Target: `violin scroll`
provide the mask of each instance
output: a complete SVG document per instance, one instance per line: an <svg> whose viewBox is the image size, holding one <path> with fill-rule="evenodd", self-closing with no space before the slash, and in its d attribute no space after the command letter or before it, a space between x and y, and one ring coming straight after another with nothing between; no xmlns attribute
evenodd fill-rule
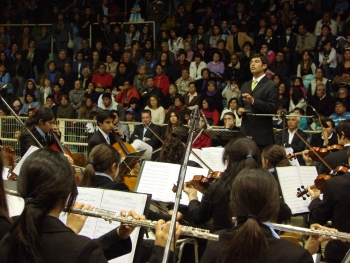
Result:
<svg viewBox="0 0 350 263"><path fill-rule="evenodd" d="M299 188L297 188L297 193L296 195L299 199L301 196L303 200L306 200L306 197L304 196L305 194L308 198L310 196L308 192L308 189L306 188L303 185Z"/></svg>

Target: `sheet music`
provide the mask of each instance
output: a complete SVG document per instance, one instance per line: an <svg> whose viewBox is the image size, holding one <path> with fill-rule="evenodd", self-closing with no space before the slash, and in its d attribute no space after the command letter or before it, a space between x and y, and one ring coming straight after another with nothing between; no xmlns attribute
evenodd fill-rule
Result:
<svg viewBox="0 0 350 263"><path fill-rule="evenodd" d="M8 180L8 176L10 168L4 167L3 169L2 176L3 180Z"/></svg>
<svg viewBox="0 0 350 263"><path fill-rule="evenodd" d="M90 188L78 187L79 194L77 198L77 201L92 205L94 207L109 210L118 213L123 210L127 212L133 209L138 214L144 214L144 211L147 199L147 195L134 193L94 188ZM120 225L120 222L113 221L111 224L105 220L92 217L88 217L82 231L78 234L93 238L97 238L110 231ZM132 263L135 251L140 228L135 228L131 236L132 242L132 252L128 254L109 261L112 263ZM66 215L65 216L62 212L60 218L63 222L66 222Z"/></svg>
<svg viewBox="0 0 350 263"><path fill-rule="evenodd" d="M13 171L14 174L19 175L20 169L23 163L28 156L32 153L39 149L39 148L35 146L31 146L15 167Z"/></svg>
<svg viewBox="0 0 350 263"><path fill-rule="evenodd" d="M175 195L172 191L173 184L177 184L179 174L181 165L177 164L165 163L158 162L146 161L143 166L142 172L138 182L137 188L137 192L143 193L152 194L152 199L157 201L168 202L175 202ZM186 173L185 182L192 180L194 175L201 175L208 176L208 169L192 167L188 166ZM187 206L189 202L186 193L183 192L182 197L180 203ZM198 193L199 201L202 197L202 193Z"/></svg>
<svg viewBox="0 0 350 263"><path fill-rule="evenodd" d="M24 200L20 197L12 195L6 194L7 202L9 211L9 215L10 217L17 216L21 214L24 208Z"/></svg>
<svg viewBox="0 0 350 263"><path fill-rule="evenodd" d="M217 147L206 147L208 148L196 149L191 149L214 171L219 171L223 172L226 168L226 166L222 161L222 157L224 149L225 148ZM206 168L206 166L191 153L189 160L195 161L199 164L204 168Z"/></svg>
<svg viewBox="0 0 350 263"><path fill-rule="evenodd" d="M291 208L292 214L305 213L309 212L308 206L311 201L310 197L305 196L306 200L297 197L297 188L299 188L303 185L306 189L307 185L313 185L314 181L317 176L317 171L315 166L290 166L286 167L277 167L276 169L284 200L286 204Z"/></svg>

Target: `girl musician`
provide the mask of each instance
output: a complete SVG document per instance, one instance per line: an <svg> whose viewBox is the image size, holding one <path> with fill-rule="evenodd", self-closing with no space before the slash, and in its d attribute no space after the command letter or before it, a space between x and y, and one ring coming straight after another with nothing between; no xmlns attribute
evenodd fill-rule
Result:
<svg viewBox="0 0 350 263"><path fill-rule="evenodd" d="M231 263L233 258L235 262L249 262L253 263L264 262L274 263L281 262L313 263L313 259L308 251L285 240L280 240L270 225L270 221L274 221L277 217L279 206L279 196L277 183L273 176L266 170L262 168L252 167L246 167L236 177L229 191L231 199L231 203L228 207L228 210L232 210L233 214L237 219L236 225L232 228L224 229L218 232L219 236L219 242L213 242L209 241L203 257L201 263Z"/></svg>
<svg viewBox="0 0 350 263"><path fill-rule="evenodd" d="M197 190L192 186L188 184L185 184L184 191L188 196L190 201L188 209L190 214L193 215L194 222L199 225L207 222L213 217L214 230L218 230L232 227L232 223L229 206L229 198L232 184L240 170L248 166L256 165L260 158L260 153L257 146L253 140L246 138L239 138L236 140L231 140L225 147L223 155L223 162L227 163L227 167L223 176L218 181L211 183L202 198L201 202L198 201Z"/></svg>
<svg viewBox="0 0 350 263"><path fill-rule="evenodd" d="M18 181L18 192L25 201L24 211L16 220L9 234L4 237L0 244L0 262L103 262L130 252L132 244L129 236L135 227L123 225L107 233L95 241L85 237L76 235L71 229L66 227L58 218L60 213L67 207L68 212L71 209L78 193L71 167L66 158L58 152L43 147L29 156L23 163ZM161 225L165 221L158 221L157 226L156 250L149 262L160 262L162 250L161 246L165 245L169 223L162 229ZM128 214L137 220L144 216L137 215L133 210ZM176 236L180 235L180 228L177 226Z"/></svg>

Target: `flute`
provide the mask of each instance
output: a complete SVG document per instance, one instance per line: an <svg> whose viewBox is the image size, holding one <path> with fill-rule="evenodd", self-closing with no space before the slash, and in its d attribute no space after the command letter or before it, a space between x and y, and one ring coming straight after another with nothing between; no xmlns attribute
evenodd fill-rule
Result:
<svg viewBox="0 0 350 263"><path fill-rule="evenodd" d="M144 227L154 229L158 221L144 220L137 220L130 216L120 216L115 212L107 210L96 208L91 209L93 210L84 210L75 208L71 208L71 213L100 218L104 219L110 222L115 221L125 224L134 226L139 227ZM181 226L181 234L188 236L206 239L214 241L218 241L220 236L211 233L207 230L193 227L189 226Z"/></svg>
<svg viewBox="0 0 350 263"><path fill-rule="evenodd" d="M272 223L273 228L276 230L291 232L308 235L314 235L325 236L331 239L337 239L346 241L350 242L350 235L349 233L341 232L333 232L325 230L319 229L311 229L281 224Z"/></svg>

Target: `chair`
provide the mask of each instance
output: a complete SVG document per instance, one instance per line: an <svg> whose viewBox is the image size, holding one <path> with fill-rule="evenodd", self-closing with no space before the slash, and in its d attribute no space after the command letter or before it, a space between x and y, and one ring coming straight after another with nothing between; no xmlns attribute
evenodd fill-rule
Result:
<svg viewBox="0 0 350 263"><path fill-rule="evenodd" d="M194 246L195 263L198 263L198 244L195 238L187 238L185 239L179 239L176 243L176 248L174 249L178 250L178 263L182 262L181 261L182 254L185 244L190 244Z"/></svg>

